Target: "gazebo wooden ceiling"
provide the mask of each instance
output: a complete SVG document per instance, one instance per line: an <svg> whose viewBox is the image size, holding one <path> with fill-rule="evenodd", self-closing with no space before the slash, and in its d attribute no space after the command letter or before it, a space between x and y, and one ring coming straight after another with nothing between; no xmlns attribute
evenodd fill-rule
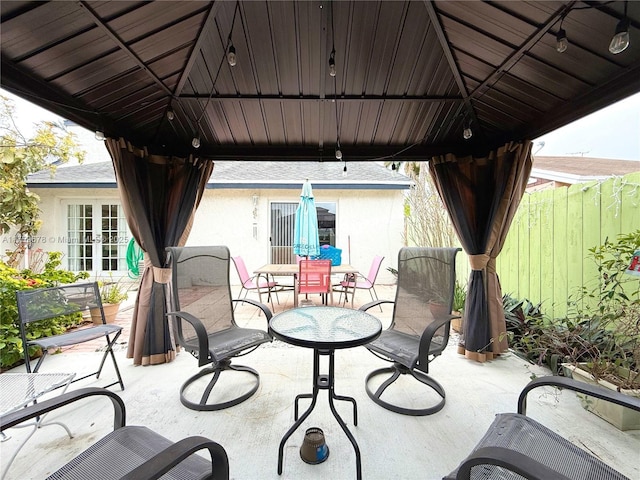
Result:
<svg viewBox="0 0 640 480"><path fill-rule="evenodd" d="M482 152L511 140L532 139L640 91L640 1L627 3L631 46L617 56L608 51L609 43L625 10L625 1L213 1L166 1L156 2L100 1L33 2L1 1L1 87L91 130L103 130L107 136L122 137L161 153L193 152L192 137L201 137L198 155L234 160L334 160L338 139L345 160L424 160L436 154ZM562 26L570 43L565 53L556 52L556 35ZM225 54L231 41L237 53L237 65L229 66ZM336 77L329 76L329 57L335 48ZM469 126L474 136L464 141L462 131Z"/></svg>

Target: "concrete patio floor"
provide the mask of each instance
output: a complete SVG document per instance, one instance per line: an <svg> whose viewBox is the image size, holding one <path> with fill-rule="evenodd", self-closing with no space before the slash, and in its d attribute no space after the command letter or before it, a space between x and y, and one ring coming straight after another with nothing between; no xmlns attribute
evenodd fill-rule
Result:
<svg viewBox="0 0 640 480"><path fill-rule="evenodd" d="M134 366L126 356L127 332L116 352L126 389L112 387L123 399L127 408L127 425L144 425L173 440L192 435L204 435L224 445L230 460L230 477L239 480L288 479L332 480L355 479L355 452L329 410L325 391L321 391L316 409L289 440L285 449L283 475L277 475L278 446L283 435L294 422L293 400L297 394L311 392L313 351L274 341L233 362L255 368L262 375L259 390L253 397L238 406L215 412L196 412L183 407L179 399L179 390L184 381L199 370L195 359L182 351L172 363L148 367ZM531 365L512 353L482 365L456 354L456 338L452 338L451 345L440 358L431 363L431 373L447 391L447 403L441 412L425 417L409 417L389 412L370 401L364 389L364 378L372 369L386 364L361 347L336 351L336 394L354 396L358 405L358 426L354 426L350 403L336 402L338 411L357 440L361 452L363 479L438 479L455 468L482 436L496 413L515 411L518 393L533 375L547 375L547 369ZM632 479L640 479L640 430L623 432L582 409L573 393L549 390L536 392L529 397L528 414L545 424ZM63 429L55 425L38 430L19 454L5 479L42 479L112 429L112 407L109 401L92 399L49 414L46 421L63 420L73 432L75 438L69 439ZM45 360L42 372L81 372L99 361L101 353L85 348L73 348ZM305 429L311 426L323 428L330 451L329 459L318 465L308 465L301 460L299 452ZM237 310L237 322L243 326L266 328L265 319L246 306ZM30 429L10 429L10 439L0 444L3 464ZM71 388L110 383L115 376L108 361L101 380L89 379L73 384ZM275 305L276 313L292 305L291 293L280 295L280 305ZM395 286L378 286L378 297L393 299ZM404 395L414 397L425 392L403 381ZM130 307L119 314L117 322L127 327L131 316ZM390 308L383 312L369 311L383 319L383 328L389 324ZM370 299L367 292L357 292L356 306ZM11 371L25 371L23 365ZM301 409L309 405L302 400Z"/></svg>

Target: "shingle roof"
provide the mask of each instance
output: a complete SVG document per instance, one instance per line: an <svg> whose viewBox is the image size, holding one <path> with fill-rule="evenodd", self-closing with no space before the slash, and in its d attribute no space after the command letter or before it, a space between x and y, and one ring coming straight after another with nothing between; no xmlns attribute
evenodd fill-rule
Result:
<svg viewBox="0 0 640 480"><path fill-rule="evenodd" d="M620 176L640 171L640 161L608 159L585 157L534 157L532 168L531 177L559 181L566 183L577 183L592 180L603 179L612 176Z"/></svg>
<svg viewBox="0 0 640 480"><path fill-rule="evenodd" d="M371 162L347 162L347 173L342 172L345 164L338 162L318 162L244 161L240 162L228 161L216 161L213 173L208 183L208 188L264 188L279 189L300 187L305 179L309 179L315 188L372 189L408 189L412 181L406 176L388 169L382 165ZM79 165L58 167L53 178L46 170L28 176L29 187L70 188L112 188L116 187L115 176L111 162L102 162Z"/></svg>

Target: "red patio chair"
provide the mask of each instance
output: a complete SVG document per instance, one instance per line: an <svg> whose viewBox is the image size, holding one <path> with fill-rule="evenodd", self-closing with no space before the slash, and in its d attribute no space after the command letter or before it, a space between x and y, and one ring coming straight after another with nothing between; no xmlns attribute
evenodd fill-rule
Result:
<svg viewBox="0 0 640 480"><path fill-rule="evenodd" d="M300 260L299 265L299 271L297 284L298 288L298 294L321 294L323 304L327 305L327 294L331 295L331 302L333 305L333 292L331 280L331 260Z"/></svg>

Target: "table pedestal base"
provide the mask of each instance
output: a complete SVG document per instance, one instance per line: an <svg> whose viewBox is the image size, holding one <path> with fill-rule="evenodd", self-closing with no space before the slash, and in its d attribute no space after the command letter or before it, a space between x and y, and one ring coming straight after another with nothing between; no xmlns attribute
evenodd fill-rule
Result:
<svg viewBox="0 0 640 480"><path fill-rule="evenodd" d="M336 420L353 446L356 457L356 471L357 479L361 480L362 476L361 471L361 458L359 448L355 439L338 413L334 404L334 400L347 401L351 402L353 406L354 426L357 426L357 404L354 398L346 396L336 395L334 388L334 354L335 350L324 350L314 349L313 382L312 394L301 394L296 396L295 401L294 417L296 421L283 437L280 443L278 458L278 474L281 475L283 470L283 462L284 448L287 441L291 436L311 413L315 407L319 390L328 390L328 400L331 411ZM328 374L322 376L319 372L320 356L325 355L329 356L329 367ZM311 398L311 404L304 413L298 418L298 401L302 398Z"/></svg>

